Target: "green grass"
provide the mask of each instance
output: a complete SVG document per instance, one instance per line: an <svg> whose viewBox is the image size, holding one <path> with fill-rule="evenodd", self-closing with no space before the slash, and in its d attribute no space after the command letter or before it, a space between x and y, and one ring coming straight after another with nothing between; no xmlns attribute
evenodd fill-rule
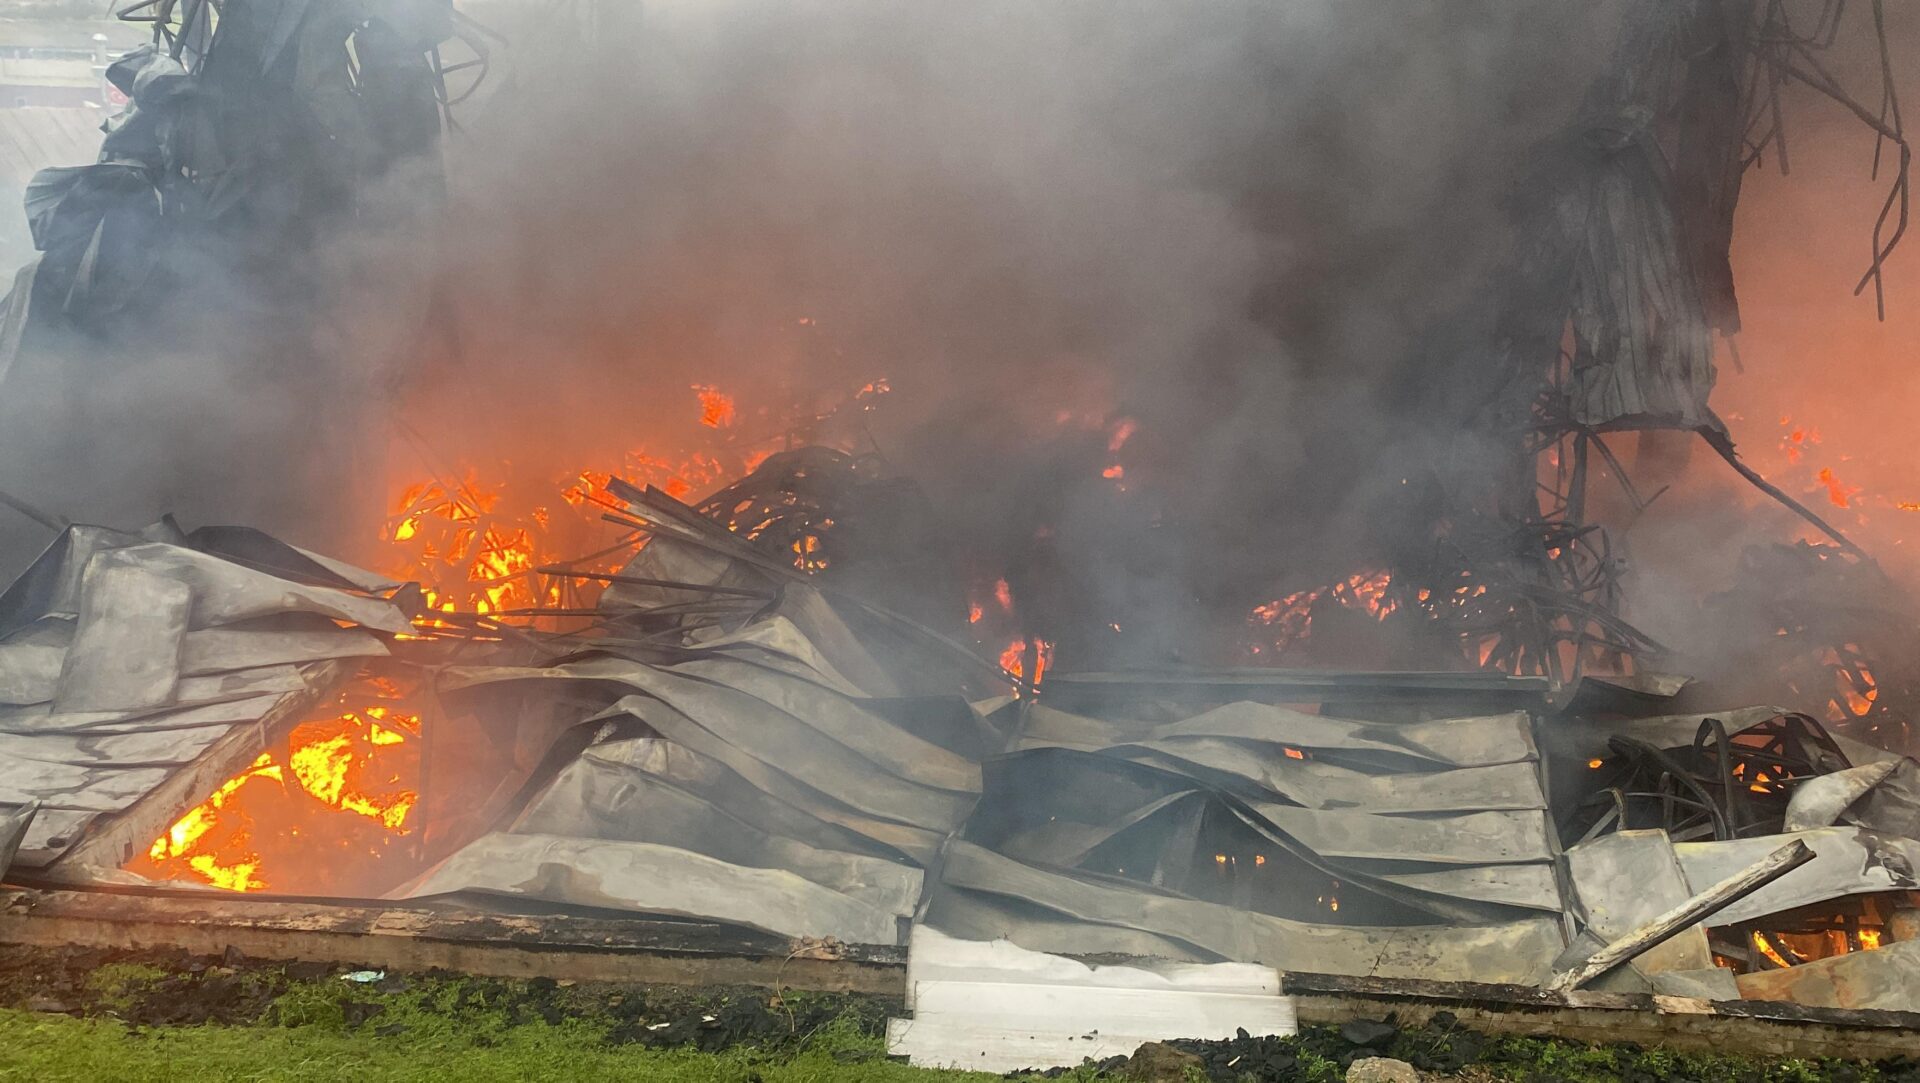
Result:
<svg viewBox="0 0 1920 1083"><path fill-rule="evenodd" d="M797 1052L776 1054L741 1048L717 1052L602 1045L599 1028L577 1021L523 1023L494 1032L461 1033L454 1023L382 1038L335 1023L309 1022L300 1025L194 1026L133 1030L117 1020L69 1018L0 1010L0 1081L104 1080L161 1083L200 1081L475 1081L644 1080L662 1083L872 1083L991 1080L996 1076L915 1069L881 1059L879 1039L844 1033L818 1035Z"/></svg>
<svg viewBox="0 0 1920 1083"><path fill-rule="evenodd" d="M669 1083L931 1083L994 1080L996 1076L917 1069L885 1059L881 1025L900 1005L881 997L739 989L704 990L474 978L442 973L401 976L365 984L342 980L335 971L292 976L293 967L120 957L73 960L26 949L0 957L0 1002L54 1008L40 1013L0 1007L0 1082L84 1080L172 1083L208 1081L502 1081L642 1080ZM1432 1022L1393 1031L1377 1052L1404 1059L1439 1078L1534 1083L1920 1083L1920 1064L1769 1060L1473 1033L1442 1012ZM1272 1055L1287 1059L1286 1083L1339 1083L1358 1049L1336 1027L1310 1026L1293 1038L1257 1039L1256 1063ZM1084 1067L1063 1078L1084 1081L1115 1078Z"/></svg>
<svg viewBox="0 0 1920 1083"><path fill-rule="evenodd" d="M90 971L83 984L90 997L83 1017L0 1008L0 1083L74 1080L142 1083L199 1083L203 1081L502 1081L643 1080L664 1083L929 1083L997 1080L997 1075L918 1069L886 1059L878 1027L885 1010L872 1002L803 993L774 997L760 991L720 997L704 1009L724 1018L731 1004L764 1029L732 1047L705 1053L690 1045L662 1049L647 1044L660 1020L686 1016L686 1004L634 990L633 994L451 976L414 978L395 989L343 981L336 977L292 982L272 969L183 976L145 965L115 963ZM190 1000L209 983L208 975L253 1012L230 1024L138 1025L171 999ZM1095 1074L1082 1069L1065 1078L1088 1080Z"/></svg>

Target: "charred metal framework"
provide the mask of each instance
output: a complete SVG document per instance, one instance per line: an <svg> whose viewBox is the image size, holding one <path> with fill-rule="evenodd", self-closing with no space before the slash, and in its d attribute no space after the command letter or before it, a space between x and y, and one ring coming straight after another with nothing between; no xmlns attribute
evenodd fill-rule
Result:
<svg viewBox="0 0 1920 1083"><path fill-rule="evenodd" d="M1588 799L1580 813L1590 824L1581 830L1577 820L1572 833L1584 841L1607 831L1659 827L1677 842L1780 833L1793 791L1802 782L1853 766L1816 719L1789 713L1731 734L1722 718L1703 719L1690 747L1669 750L1630 736L1614 736L1609 742L1612 757L1593 770L1605 772L1605 788Z"/></svg>
<svg viewBox="0 0 1920 1083"><path fill-rule="evenodd" d="M1830 560L1869 578L1878 570L1840 531L1741 463L1725 426L1708 405L1717 336L1732 350L1740 322L1728 254L1742 174L1772 158L1784 172L1790 167L1785 89L1802 84L1839 106L1876 134L1872 173L1889 179L1856 295L1871 286L1884 318L1884 260L1905 233L1908 219L1911 156L1895 86L1883 3L1823 2L1809 26L1796 23L1784 0L1641 0L1629 8L1608 77L1590 91L1581 120L1542 151L1541 167L1519 194L1524 252L1502 290L1496 336L1486 349L1506 376L1479 412L1475 436L1509 449L1502 468L1484 472L1485 458L1464 455L1473 475L1443 480L1450 502L1422 550L1401 553L1393 567L1395 607L1433 618L1473 665L1573 682L1587 672L1631 672L1669 653L1621 617L1625 550L1595 510L1595 483L1618 485L1629 523L1662 494L1637 487L1612 443L1622 435L1700 437L1741 475L1834 539ZM1893 654L1832 609L1791 622L1795 646L1833 655L1824 665L1856 693L1832 719L1853 720L1870 683L1861 654ZM1878 85L1865 101L1843 85L1824 59L1848 26L1877 43ZM1824 706L1812 687L1837 678L1781 673L1813 710ZM1810 645L1808 624L1830 637ZM1753 561L1779 563L1788 557L1756 555Z"/></svg>

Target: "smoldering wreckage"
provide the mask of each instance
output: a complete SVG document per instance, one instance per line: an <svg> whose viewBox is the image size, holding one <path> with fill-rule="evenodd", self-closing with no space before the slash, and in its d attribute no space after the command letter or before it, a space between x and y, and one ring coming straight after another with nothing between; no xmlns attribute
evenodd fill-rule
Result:
<svg viewBox="0 0 1920 1083"><path fill-rule="evenodd" d="M1907 755L1914 611L1846 539L1755 552L1766 593L1731 598L1791 703L1729 702L1659 667L1668 652L1624 620L1605 527L1586 520L1588 460L1611 462L1607 433L1659 430L1694 434L1739 463L1708 401L1713 333L1738 329L1726 252L1741 173L1769 140L1783 71L1872 126L1896 168L1869 286L1905 220L1907 148L1896 110L1865 109L1821 65L1821 28L1780 33L1778 4L1626 4L1619 54L1569 130L1560 174L1521 209L1533 237L1498 338L1513 377L1480 423L1510 438L1510 474L1474 477L1426 557L1258 607L1268 633L1299 639L1330 608L1423 627L1447 649L1418 672L1200 668L1061 673L1036 634L988 660L949 628L878 605L858 589L860 565L898 558L861 523L906 483L839 449L794 446L698 503L609 476L585 498L622 531L609 553L499 568L478 609L243 527L115 529L44 519L59 536L0 597L0 786L7 890L0 935L17 942L69 938L434 962L452 944L467 967L906 991L892 1046L918 1062L1007 1069L1122 1054L1146 1039L1289 1032L1298 1018L1445 1003L1600 1034L1671 1016L1710 1041L1771 1026L1778 1048L1903 1051L1920 1013L1920 764ZM5 322L3 373L43 335L113 335L156 288L155 250L228 227L231 208L290 185L343 191L438 138L451 75L499 46L434 3L228 2L150 0L127 14L156 24L156 42L108 71L133 104L111 121L101 163L44 173L27 199L41 258L18 277ZM276 174L232 148L283 122L294 99L325 104L303 120L356 143L330 175ZM359 43L350 94L316 44L345 32ZM441 509L473 511L453 484Z"/></svg>

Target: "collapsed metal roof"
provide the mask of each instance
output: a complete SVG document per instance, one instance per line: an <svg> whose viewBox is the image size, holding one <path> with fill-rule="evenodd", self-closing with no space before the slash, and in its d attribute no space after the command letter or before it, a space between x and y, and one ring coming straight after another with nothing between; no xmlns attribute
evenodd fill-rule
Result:
<svg viewBox="0 0 1920 1083"><path fill-rule="evenodd" d="M33 808L15 874L69 882L142 882L121 866L172 820L277 742L318 688L363 665L417 670L428 701L417 859L387 897L700 918L798 939L893 945L915 926L1063 954L1113 953L1396 978L1539 984L1795 839L1812 849L1811 863L1717 908L1704 925L1759 928L1779 914L1915 889L1914 761L1791 728L1777 708L1651 716L1623 709L1662 701L1685 682L1644 679L1560 694L1540 682L1471 675L1164 675L1057 678L1041 695L1003 696L936 634L840 593L829 595L658 492L630 491L629 515L656 533L600 603L605 627L589 635L439 633L411 589L246 530L120 532L74 526L0 600L0 811ZM1642 826L1646 782L1627 781L1612 819L1599 815L1581 840L1563 832L1592 813L1555 781L1664 764L1663 784L1700 786L1685 766L1727 729L1767 758L1792 760L1780 734L1800 734L1817 751L1744 814L1668 818L1674 834ZM1696 923L1602 980L1604 988L1709 990L1720 999L1775 981L1715 965L1728 948ZM1904 985L1866 982L1877 1002L1846 1007L1906 1007ZM1327 701L1372 702L1371 718L1327 714ZM298 839L259 840L298 855Z"/></svg>

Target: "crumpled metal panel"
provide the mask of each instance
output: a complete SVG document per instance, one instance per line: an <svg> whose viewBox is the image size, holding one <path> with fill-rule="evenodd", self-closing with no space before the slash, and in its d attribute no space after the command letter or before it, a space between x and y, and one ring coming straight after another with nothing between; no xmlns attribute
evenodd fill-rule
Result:
<svg viewBox="0 0 1920 1083"><path fill-rule="evenodd" d="M1687 900L1694 891L1664 830L1637 830L1612 833L1571 848L1565 856L1574 891L1574 909L1584 925L1603 945L1627 935L1654 918ZM1695 971L1714 967L1704 928L1697 924L1634 958L1629 965L1637 976L1638 991L1650 991L1649 975L1665 971ZM1614 974L1603 980L1620 981Z"/></svg>
<svg viewBox="0 0 1920 1083"><path fill-rule="evenodd" d="M701 650L741 658L823 686L846 696L862 697L870 694L842 674L793 621L780 613L752 622L737 630L695 639L692 645Z"/></svg>
<svg viewBox="0 0 1920 1083"><path fill-rule="evenodd" d="M1025 949L1069 956L1117 955L1191 962L1221 962L1224 957L1191 944L1136 929L1083 922L1024 900L935 882L929 886L927 904L918 924L953 937L979 941L1006 941Z"/></svg>
<svg viewBox="0 0 1920 1083"><path fill-rule="evenodd" d="M1901 765L1901 760L1883 760L1815 777L1799 783L1794 790L1783 818L1783 829L1789 832L1813 829L1836 825L1851 806L1893 774Z"/></svg>
<svg viewBox="0 0 1920 1083"><path fill-rule="evenodd" d="M137 563L117 561L112 551L94 556L84 574L82 605L72 643L66 652L54 702L56 712L156 708L171 704L180 676L180 655L194 600L189 584L157 573Z"/></svg>
<svg viewBox="0 0 1920 1083"><path fill-rule="evenodd" d="M1493 810L1545 809L1546 803L1537 772L1530 762L1426 772L1369 773L1318 761L1297 760L1278 754L1260 757L1242 743L1212 737L1149 742L1114 750L1114 754L1188 770L1200 768L1255 784L1260 789L1313 809L1358 809L1381 813L1470 812Z"/></svg>
<svg viewBox="0 0 1920 1083"><path fill-rule="evenodd" d="M1841 819L1879 833L1891 833L1910 838L1920 838L1920 762L1904 756L1894 764L1893 769L1846 811Z"/></svg>
<svg viewBox="0 0 1920 1083"><path fill-rule="evenodd" d="M1920 1011L1920 941L1897 942L1875 950L1853 952L1782 969L1756 971L1735 978L1742 999L1788 1001L1802 1006L1911 1012Z"/></svg>
<svg viewBox="0 0 1920 1083"><path fill-rule="evenodd" d="M682 660L666 666L603 652L546 668L456 667L442 672L444 694L510 683L605 695L609 706L584 721L613 725L534 795L509 831L491 834L457 852L410 894L480 891L524 895L567 903L704 917L792 935L889 943L919 903L925 868L974 806L982 782L978 763L895 722L866 692L856 641L821 643L809 630L828 621L791 619L783 610L736 631L685 645Z"/></svg>
<svg viewBox="0 0 1920 1083"><path fill-rule="evenodd" d="M588 754L593 761L660 782L694 795L769 834L782 835L821 849L881 856L889 849L852 829L774 796L725 764L665 737L609 741L592 747ZM934 843L929 839L928 854Z"/></svg>
<svg viewBox="0 0 1920 1083"><path fill-rule="evenodd" d="M0 708L0 734L26 736L56 736L96 738L123 733L145 733L197 729L217 724L251 721L265 712L274 694L297 689L305 683L300 681L298 667L285 666L252 673L222 676L248 684L248 690L220 696L211 688L208 700L168 709L57 713L47 704ZM198 691L198 685L187 685L189 691Z"/></svg>
<svg viewBox="0 0 1920 1083"><path fill-rule="evenodd" d="M688 848L717 859L751 867L784 869L812 882L903 918L911 915L919 897L923 873L919 869L879 857L814 846L789 836L776 825L751 823L708 800L634 767L635 760L644 763L652 748L666 742L647 738L594 745L568 765L529 804L510 829L517 834L544 834L658 844Z"/></svg>
<svg viewBox="0 0 1920 1083"><path fill-rule="evenodd" d="M1713 926L1739 924L1798 907L1864 893L1920 888L1920 841L1846 827L1832 827L1794 833L1720 841L1675 844L1674 850L1692 890L1702 890L1748 867L1795 839L1804 842L1816 855L1812 861L1707 918Z"/></svg>
<svg viewBox="0 0 1920 1083"><path fill-rule="evenodd" d="M20 807L0 814L0 878L4 878L16 855L31 823L39 811L39 802L29 802Z"/></svg>
<svg viewBox="0 0 1920 1083"><path fill-rule="evenodd" d="M0 636L9 635L24 627L47 616L77 618L80 607L82 575L95 552L138 543L138 536L95 526L76 525L61 533L35 561L0 594Z"/></svg>
<svg viewBox="0 0 1920 1083"><path fill-rule="evenodd" d="M189 631L182 636L177 665L177 678L210 677L217 674L253 671L287 672L285 667L321 660L383 657L389 653L383 642L363 631L344 627L326 631L289 631L218 628ZM0 707L47 705L54 699L73 637L74 621L47 617L0 642ZM188 686L190 696L225 682L195 682ZM177 706L182 698L177 691L171 702L160 706Z"/></svg>
<svg viewBox="0 0 1920 1083"><path fill-rule="evenodd" d="M472 842L394 898L416 898L471 892L531 898L574 905L717 920L791 937L832 937L849 943L892 944L899 941L899 923L894 915L782 869L750 868L680 848L653 844L546 835L494 833Z"/></svg>
<svg viewBox="0 0 1920 1083"><path fill-rule="evenodd" d="M689 733L682 742L742 772L742 757L861 813L898 823L951 831L971 807L980 784L978 764L919 737L817 682L723 656L665 667L607 655L542 669L457 667L445 670L443 688L453 689L506 680L601 681L646 694L620 698L613 710L640 718L657 728L693 726L703 733Z"/></svg>
<svg viewBox="0 0 1920 1083"><path fill-rule="evenodd" d="M72 634L72 621L50 619L0 641L0 705L27 705L50 702L55 694Z"/></svg>
<svg viewBox="0 0 1920 1083"><path fill-rule="evenodd" d="M1551 861L1554 855L1545 810L1511 810L1472 812L1435 817L1390 816L1367 811L1309 809L1268 802L1249 802L1254 811L1321 855L1332 858L1407 860L1456 865L1477 865Z"/></svg>
<svg viewBox="0 0 1920 1083"><path fill-rule="evenodd" d="M1532 983L1542 980L1563 944L1558 919L1545 917L1477 926L1362 927L1305 923L1154 891L1146 885L1024 864L960 840L949 845L941 879L948 886L1020 900L1054 913L1056 920L1135 931L1177 941L1219 958L1312 972L1451 980Z"/></svg>
<svg viewBox="0 0 1920 1083"><path fill-rule="evenodd" d="M1093 851L1126 832L1136 850L1127 862L1134 878L1183 885L1198 822L1236 821L1285 854L1335 881L1441 920L1465 926L1508 918L1518 910L1561 911L1561 888L1552 868L1555 855L1530 719L1523 713L1397 724L1327 717L1254 702L1233 702L1172 722L1089 717L1038 704L1030 709L1014 755L991 762L997 780L966 838L1021 860L1068 867L1100 866ZM1019 815L998 815L995 807L1027 810Z"/></svg>
<svg viewBox="0 0 1920 1083"><path fill-rule="evenodd" d="M1525 712L1404 724L1389 724L1332 718L1256 702L1242 701L1227 704L1172 723L1154 724L1096 719L1037 704L1030 712L1021 747L1061 746L1091 748L1209 738L1253 741L1315 751L1371 752L1404 759L1406 769L1483 766L1521 762L1537 758Z"/></svg>
<svg viewBox="0 0 1920 1083"><path fill-rule="evenodd" d="M803 809L813 817L848 830L925 865L931 863L942 838L951 828L936 829L914 822L904 822L873 811L869 806L891 803L865 800L862 789L869 776L853 770L826 778L823 791L716 734L667 704L641 695L623 698L605 718L626 715L640 720L661 735L723 765L773 799ZM914 812L937 819L953 812L915 808Z"/></svg>
<svg viewBox="0 0 1920 1083"><path fill-rule="evenodd" d="M867 697L856 641L821 643L808 630L828 622L820 613L806 623L781 612L737 631L686 645L685 660L664 666L604 652L546 668L472 667L445 670L441 689L448 693L509 681L606 694L608 707L585 720L658 735L608 739L588 747L532 798L509 832L490 835L452 855L415 892L491 891L654 913L685 913L793 935L889 943L919 903L924 868L973 807L981 784L979 764L894 722Z"/></svg>
<svg viewBox="0 0 1920 1083"><path fill-rule="evenodd" d="M1562 908L1561 893L1551 864L1534 863L1472 866L1419 872L1378 873L1380 879L1411 891L1463 900L1559 913Z"/></svg>
<svg viewBox="0 0 1920 1083"><path fill-rule="evenodd" d="M111 558L188 584L194 596L194 627L212 627L280 613L306 612L390 633L408 633L413 627L396 605L383 599L298 583L185 548L161 543L146 543L113 551Z"/></svg>
<svg viewBox="0 0 1920 1083"><path fill-rule="evenodd" d="M43 809L26 830L17 861L43 866L76 842L94 817L122 812L181 766L191 763L236 725L258 722L286 693L306 691L301 664L321 659L383 655L386 647L362 628L334 628L334 619L395 631L409 627L400 610L384 599L292 581L175 544L92 527L71 527L0 598L0 805L38 803ZM313 614L319 631L255 630L242 622L282 614Z"/></svg>

